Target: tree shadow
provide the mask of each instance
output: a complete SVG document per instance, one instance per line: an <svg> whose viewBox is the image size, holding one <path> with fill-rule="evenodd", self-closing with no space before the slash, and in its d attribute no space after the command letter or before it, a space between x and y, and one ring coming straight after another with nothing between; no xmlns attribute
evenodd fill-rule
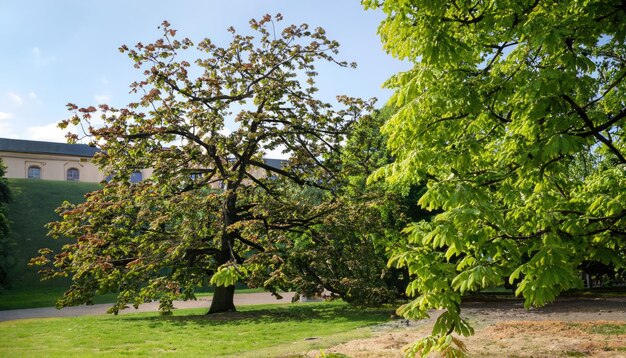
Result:
<svg viewBox="0 0 626 358"><path fill-rule="evenodd" d="M381 308L358 308L345 305L327 304L296 304L287 306L254 308L246 307L240 311L212 314L189 314L162 316L142 316L136 317L124 316L123 320L134 321L143 321L153 328L159 327L164 325L180 327L193 325L202 327L269 323L282 322L320 322L334 320L369 323L373 321L383 321L391 316L395 310L391 307Z"/></svg>

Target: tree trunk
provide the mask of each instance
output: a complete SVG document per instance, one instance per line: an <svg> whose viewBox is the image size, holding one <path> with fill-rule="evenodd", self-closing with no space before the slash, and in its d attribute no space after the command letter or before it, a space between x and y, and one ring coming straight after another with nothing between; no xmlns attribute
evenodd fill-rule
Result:
<svg viewBox="0 0 626 358"><path fill-rule="evenodd" d="M232 252L236 234L229 230L229 227L236 222L236 201L237 197L234 191L229 190L229 183L227 183L226 189L228 194L224 202L223 211L223 225L220 252L217 256L218 265L222 265L227 263L232 260L233 256ZM237 311L234 304L234 297L235 285L231 286L216 286L210 308L208 314Z"/></svg>
<svg viewBox="0 0 626 358"><path fill-rule="evenodd" d="M218 313L225 312L231 312L236 311L234 304L234 298L235 286L216 286L214 292L212 302L208 314Z"/></svg>

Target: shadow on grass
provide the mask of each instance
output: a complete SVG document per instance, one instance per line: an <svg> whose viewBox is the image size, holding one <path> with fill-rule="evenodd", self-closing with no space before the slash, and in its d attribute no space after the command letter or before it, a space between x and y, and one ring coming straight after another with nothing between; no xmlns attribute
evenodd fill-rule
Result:
<svg viewBox="0 0 626 358"><path fill-rule="evenodd" d="M132 317L124 316L125 320L146 322L150 327L155 328L163 325L184 326L194 325L201 326L242 325L281 322L320 322L334 320L369 323L373 321L385 321L391 316L394 310L390 307L386 308L358 308L336 303L297 304L279 307L262 307L254 308L244 307L241 311L213 314L209 315L205 314L176 315L168 316Z"/></svg>

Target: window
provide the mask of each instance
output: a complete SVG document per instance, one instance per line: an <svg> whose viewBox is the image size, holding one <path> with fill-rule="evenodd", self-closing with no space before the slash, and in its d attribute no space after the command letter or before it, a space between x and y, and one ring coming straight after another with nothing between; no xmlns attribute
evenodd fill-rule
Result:
<svg viewBox="0 0 626 358"><path fill-rule="evenodd" d="M78 181L79 179L79 170L75 168L69 168L67 171L66 179L69 181Z"/></svg>
<svg viewBox="0 0 626 358"><path fill-rule="evenodd" d="M37 166L30 166L28 169L28 179L41 179L41 168Z"/></svg>
<svg viewBox="0 0 626 358"><path fill-rule="evenodd" d="M130 177L130 182L133 183L138 183L143 180L142 174L140 171L136 171L132 173Z"/></svg>

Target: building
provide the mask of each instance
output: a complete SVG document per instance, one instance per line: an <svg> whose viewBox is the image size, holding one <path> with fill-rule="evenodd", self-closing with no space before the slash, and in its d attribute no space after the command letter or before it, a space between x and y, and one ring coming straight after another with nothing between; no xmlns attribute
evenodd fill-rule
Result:
<svg viewBox="0 0 626 358"><path fill-rule="evenodd" d="M100 150L85 144L71 144L0 138L0 157L7 169L4 177L11 178L53 180L63 180L87 182L99 182L106 178L90 160ZM132 173L130 178L131 182L138 182L152 174L152 169L142 169ZM285 161L276 159L263 159L268 166L280 168ZM259 170L255 175L264 176L264 171Z"/></svg>
<svg viewBox="0 0 626 358"><path fill-rule="evenodd" d="M87 182L99 182L104 179L103 175L91 161L92 156L100 150L84 144L70 144L0 138L0 157L7 169L5 176L9 178L22 178L52 180L65 180Z"/></svg>

